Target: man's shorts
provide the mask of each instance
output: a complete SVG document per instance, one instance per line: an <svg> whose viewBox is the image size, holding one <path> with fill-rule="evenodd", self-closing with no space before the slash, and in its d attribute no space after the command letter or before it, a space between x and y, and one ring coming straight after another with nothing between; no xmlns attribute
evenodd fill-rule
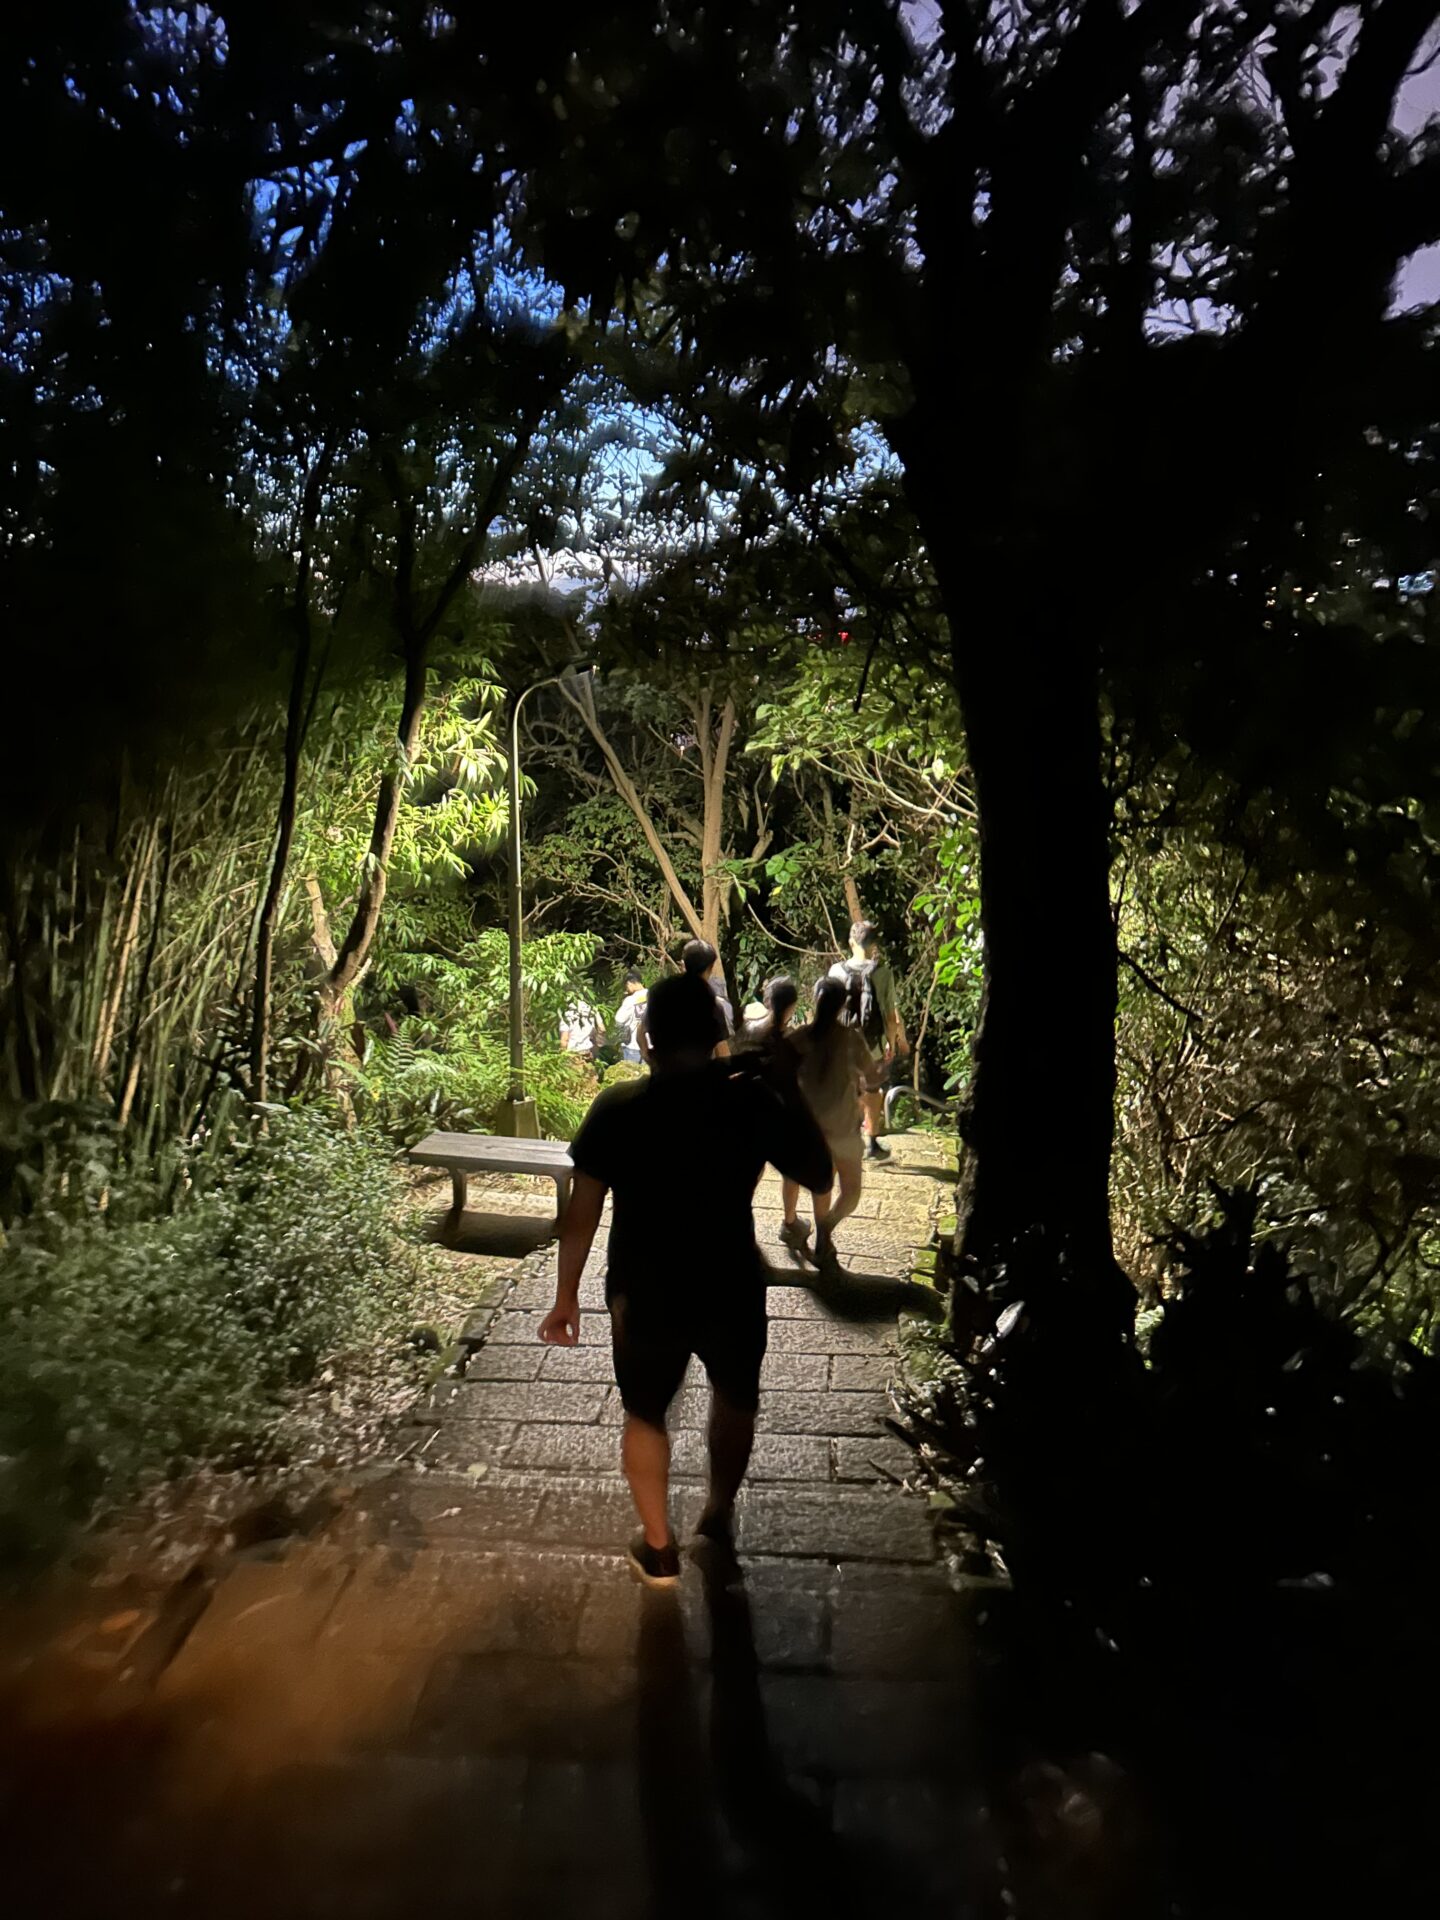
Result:
<svg viewBox="0 0 1440 1920"><path fill-rule="evenodd" d="M767 1347L768 1329L764 1282L739 1284L717 1301L713 1296L683 1301L613 1291L610 1303L614 1366L625 1412L654 1426L664 1426L669 1405L682 1383L692 1355L699 1358L717 1395L736 1410L753 1413L758 1406L760 1373Z"/></svg>

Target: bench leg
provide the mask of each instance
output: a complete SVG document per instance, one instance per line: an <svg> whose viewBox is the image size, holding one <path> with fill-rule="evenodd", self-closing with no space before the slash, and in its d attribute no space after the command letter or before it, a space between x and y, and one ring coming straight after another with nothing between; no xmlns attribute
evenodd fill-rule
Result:
<svg viewBox="0 0 1440 1920"><path fill-rule="evenodd" d="M458 1170L452 1170L452 1210L457 1213L463 1212L466 1206L468 1191L468 1174Z"/></svg>
<svg viewBox="0 0 1440 1920"><path fill-rule="evenodd" d="M555 1176L557 1200L557 1209L556 1228L558 1233L563 1227L570 1196L571 1178L568 1174Z"/></svg>

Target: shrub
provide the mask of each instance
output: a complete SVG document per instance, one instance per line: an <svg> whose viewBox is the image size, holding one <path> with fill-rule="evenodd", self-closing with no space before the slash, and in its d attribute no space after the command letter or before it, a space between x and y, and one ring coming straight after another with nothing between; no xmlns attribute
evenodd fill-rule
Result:
<svg viewBox="0 0 1440 1920"><path fill-rule="evenodd" d="M399 1144L411 1145L432 1129L492 1131L495 1113L511 1085L508 1044L489 1036L444 1031L428 1020L414 1015L401 1022L395 1033L369 1039L363 1061L350 1069L357 1109ZM536 1100L541 1130L549 1138L572 1139L596 1090L592 1071L575 1057L552 1048L527 1051L525 1083L528 1094Z"/></svg>
<svg viewBox="0 0 1440 1920"><path fill-rule="evenodd" d="M120 1220L95 1210L76 1220L38 1214L12 1239L0 1264L0 1306L7 1332L0 1354L0 1563L14 1566L44 1558L60 1543L66 1529L133 1496L146 1485L202 1462L238 1468L282 1453L293 1394L336 1351L399 1327L420 1255L397 1230L397 1180L386 1149L361 1131L341 1132L316 1114L276 1111L228 1156L210 1158L205 1186L186 1194L176 1212Z"/></svg>

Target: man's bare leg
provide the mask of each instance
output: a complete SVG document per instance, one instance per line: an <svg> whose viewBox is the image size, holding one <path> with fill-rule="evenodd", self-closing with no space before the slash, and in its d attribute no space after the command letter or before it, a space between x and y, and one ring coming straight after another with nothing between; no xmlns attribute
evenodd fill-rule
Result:
<svg viewBox="0 0 1440 1920"><path fill-rule="evenodd" d="M884 1114L884 1094L882 1089L867 1090L861 1096L864 1115L865 1132L870 1140L879 1139L885 1131Z"/></svg>
<svg viewBox="0 0 1440 1920"><path fill-rule="evenodd" d="M627 1414L622 1435L622 1465L647 1542L653 1548L667 1548L672 1538L668 1514L668 1480L670 1445L667 1430Z"/></svg>
<svg viewBox="0 0 1440 1920"><path fill-rule="evenodd" d="M785 1225L796 1225L798 1215L799 1183L784 1177L782 1181L782 1204Z"/></svg>

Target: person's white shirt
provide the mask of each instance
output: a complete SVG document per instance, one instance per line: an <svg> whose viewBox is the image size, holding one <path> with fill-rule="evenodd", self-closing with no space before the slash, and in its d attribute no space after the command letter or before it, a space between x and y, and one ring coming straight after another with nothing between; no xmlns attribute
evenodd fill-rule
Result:
<svg viewBox="0 0 1440 1920"><path fill-rule="evenodd" d="M623 1039L623 1044L633 1047L639 1046L638 1034L647 1000L647 991L643 986L633 990L625 996L615 1014L615 1024Z"/></svg>
<svg viewBox="0 0 1440 1920"><path fill-rule="evenodd" d="M585 1053L593 1051L603 1033L603 1029L595 1010L588 1002L581 999L568 1005L561 1017L561 1037L563 1049L572 1053Z"/></svg>

